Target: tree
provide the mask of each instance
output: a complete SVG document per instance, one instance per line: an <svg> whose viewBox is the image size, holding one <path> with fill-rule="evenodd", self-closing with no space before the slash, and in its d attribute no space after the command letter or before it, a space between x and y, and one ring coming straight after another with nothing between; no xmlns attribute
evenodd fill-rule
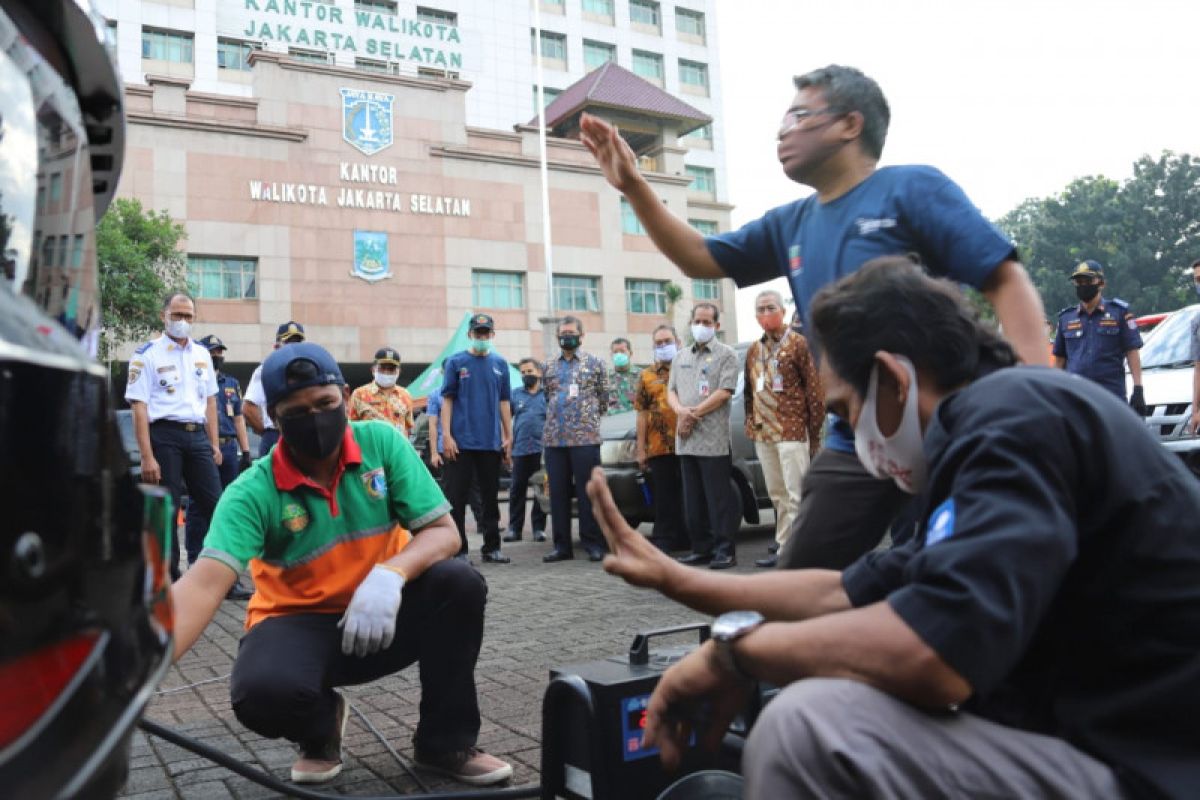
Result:
<svg viewBox="0 0 1200 800"><path fill-rule="evenodd" d="M1013 238L1049 313L1078 302L1068 279L1073 266L1086 259L1099 260L1104 267L1108 286L1105 296L1125 299L1137 314L1171 310L1188 301L1189 264L1200 255L1200 160L1190 155L1165 152L1157 159L1145 154L1134 164L1133 176L1122 184L1102 176L1084 177L1071 182L1059 196L1027 200L999 220L998 224Z"/></svg>
<svg viewBox="0 0 1200 800"><path fill-rule="evenodd" d="M177 247L186 234L183 225L174 222L165 211L145 211L138 200L121 198L114 201L98 224L96 234L103 326L100 347L100 358L105 361L119 344L147 337L161 327L160 313L162 300L169 291L186 290L184 257Z"/></svg>
<svg viewBox="0 0 1200 800"><path fill-rule="evenodd" d="M672 281L668 281L664 286L664 293L667 305L666 314L668 324L675 326L675 310L679 301L683 295L683 289L677 284Z"/></svg>

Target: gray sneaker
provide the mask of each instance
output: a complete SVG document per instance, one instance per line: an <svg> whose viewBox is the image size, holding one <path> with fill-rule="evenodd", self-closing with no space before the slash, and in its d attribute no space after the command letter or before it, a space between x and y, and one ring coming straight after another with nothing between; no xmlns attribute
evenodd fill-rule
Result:
<svg viewBox="0 0 1200 800"><path fill-rule="evenodd" d="M340 693L335 692L337 699L334 731L326 741L317 745L302 745L300 758L291 766L291 781L300 784L311 784L322 783L332 780L342 771L342 753L341 746L348 717L348 705Z"/></svg>
<svg viewBox="0 0 1200 800"><path fill-rule="evenodd" d="M470 785L488 785L501 782L511 778L513 771L511 765L474 747L465 750L438 755L425 754L418 749L415 753L415 762L421 767L450 777Z"/></svg>

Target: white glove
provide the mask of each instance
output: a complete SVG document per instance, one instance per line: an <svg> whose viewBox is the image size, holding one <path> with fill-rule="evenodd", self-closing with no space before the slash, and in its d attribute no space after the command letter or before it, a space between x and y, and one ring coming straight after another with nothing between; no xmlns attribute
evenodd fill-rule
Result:
<svg viewBox="0 0 1200 800"><path fill-rule="evenodd" d="M358 586L345 613L339 623L343 629L342 652L347 655L353 654L362 657L388 647L393 639L405 578L398 572L376 565Z"/></svg>

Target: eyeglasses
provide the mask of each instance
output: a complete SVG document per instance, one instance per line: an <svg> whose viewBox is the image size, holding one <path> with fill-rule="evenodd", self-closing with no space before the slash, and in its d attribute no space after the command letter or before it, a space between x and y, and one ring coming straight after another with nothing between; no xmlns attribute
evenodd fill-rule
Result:
<svg viewBox="0 0 1200 800"><path fill-rule="evenodd" d="M786 134L796 128L803 120L814 117L824 115L838 115L846 113L838 108L832 106L821 109L791 109L785 113L781 121L779 131L780 135Z"/></svg>

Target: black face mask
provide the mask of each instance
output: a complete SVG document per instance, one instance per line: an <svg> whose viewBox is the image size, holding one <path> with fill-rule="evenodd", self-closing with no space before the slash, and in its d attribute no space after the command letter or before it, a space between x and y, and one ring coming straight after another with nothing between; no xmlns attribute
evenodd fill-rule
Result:
<svg viewBox="0 0 1200 800"><path fill-rule="evenodd" d="M558 339L560 346L563 350L574 350L578 348L580 344L580 335L569 334L567 335L560 335Z"/></svg>
<svg viewBox="0 0 1200 800"><path fill-rule="evenodd" d="M522 375L522 382L526 389L532 389L538 382L539 378L535 375Z"/></svg>
<svg viewBox="0 0 1200 800"><path fill-rule="evenodd" d="M1078 298L1083 302L1089 302L1096 297L1100 290L1099 284L1077 284L1075 287L1075 292Z"/></svg>
<svg viewBox="0 0 1200 800"><path fill-rule="evenodd" d="M300 455L317 460L323 459L333 453L343 438L347 423L345 407L343 403L335 408L315 413L306 413L298 416L279 418L278 423L282 437L289 447Z"/></svg>
<svg viewBox="0 0 1200 800"><path fill-rule="evenodd" d="M225 362L225 358L221 356L212 356L211 359L215 371L221 371Z"/></svg>

